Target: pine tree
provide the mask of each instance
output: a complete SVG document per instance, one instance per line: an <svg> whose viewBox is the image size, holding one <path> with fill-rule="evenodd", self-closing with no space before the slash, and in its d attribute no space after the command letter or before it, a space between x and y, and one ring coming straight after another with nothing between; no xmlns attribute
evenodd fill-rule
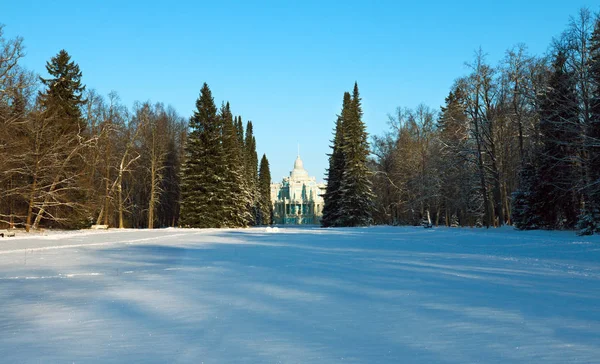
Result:
<svg viewBox="0 0 600 364"><path fill-rule="evenodd" d="M542 98L540 105L540 130L542 143L539 168L540 183L535 185L535 195L540 197L541 201L536 201L540 206L541 221L546 228L573 228L577 219L579 197L575 191L576 185L580 178L580 173L577 169L577 164L581 134L581 128L578 117L579 111L573 76L566 68L566 57L564 53L559 51L553 65L554 69L549 81L548 90Z"/></svg>
<svg viewBox="0 0 600 364"><path fill-rule="evenodd" d="M246 185L242 155L242 149L239 143L238 131L234 123L229 102L221 107L220 115L223 125L223 149L226 166L225 174L223 183L225 192L223 198L224 220L224 224L229 227L246 227L251 217L246 207L250 201L250 197Z"/></svg>
<svg viewBox="0 0 600 364"><path fill-rule="evenodd" d="M341 148L344 155L345 163L340 184L339 211L340 215L338 219L340 226L366 226L372 222L372 213L374 196L371 188L370 171L367 164L369 153L368 135L362 117L361 101L357 84L355 83L349 110L349 118L343 122L343 140Z"/></svg>
<svg viewBox="0 0 600 364"><path fill-rule="evenodd" d="M224 227L223 197L224 193L223 188L224 162L221 140L222 136L222 123L217 114L217 110L209 86L204 82L200 95L196 103L196 109L190 120L189 126L191 130L185 146L185 160L182 168L181 187L181 210L180 215L181 225L188 227Z"/></svg>
<svg viewBox="0 0 600 364"><path fill-rule="evenodd" d="M349 118L351 99L350 93L346 92L344 94L342 110L337 119L335 128L332 148L332 152L329 156L329 164L326 190L324 196L324 202L323 215L321 221L323 227L337 226L339 224L340 210L340 187L343 171L345 164L345 157L342 149L344 125L344 120Z"/></svg>
<svg viewBox="0 0 600 364"><path fill-rule="evenodd" d="M269 164L268 159L264 153L260 161L259 176L260 207L260 225L271 225L272 223L273 207L271 199L271 176Z"/></svg>

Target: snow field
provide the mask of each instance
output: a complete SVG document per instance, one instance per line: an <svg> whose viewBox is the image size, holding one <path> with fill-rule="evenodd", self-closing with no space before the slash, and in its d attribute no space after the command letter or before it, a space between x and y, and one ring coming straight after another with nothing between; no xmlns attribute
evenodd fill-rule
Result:
<svg viewBox="0 0 600 364"><path fill-rule="evenodd" d="M109 362L252 363L320 363L343 362L378 363L597 363L600 356L600 237L577 237L571 232L516 232L508 228L495 230L392 227L348 229L290 228L223 230L200 230L190 229L85 231L0 239L0 354L6 363L70 362L81 363Z"/></svg>

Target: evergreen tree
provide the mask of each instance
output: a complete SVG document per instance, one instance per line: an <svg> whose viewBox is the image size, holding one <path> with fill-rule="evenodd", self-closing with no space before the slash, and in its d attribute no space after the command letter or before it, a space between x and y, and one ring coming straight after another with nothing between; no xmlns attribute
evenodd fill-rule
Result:
<svg viewBox="0 0 600 364"><path fill-rule="evenodd" d="M241 116L236 116L235 121L236 131L238 139L238 144L242 150L242 154L244 154L244 130Z"/></svg>
<svg viewBox="0 0 600 364"><path fill-rule="evenodd" d="M247 189L247 184L245 179L242 155L242 149L239 143L237 128L234 124L233 117L230 108L230 104L226 103L221 109L220 115L223 125L223 149L226 166L224 179L223 183L224 185L223 207L224 211L224 225L231 227L246 227L251 217L246 207L251 199Z"/></svg>
<svg viewBox="0 0 600 364"><path fill-rule="evenodd" d="M587 156L585 163L586 163L587 185L585 189L585 204L578 223L578 227L580 234L585 235L591 234L595 231L600 232L600 18L597 18L594 29L589 44L590 61L589 70L589 74L591 87L590 110L589 121L585 129L586 139L585 148Z"/></svg>
<svg viewBox="0 0 600 364"><path fill-rule="evenodd" d="M466 114L462 91L458 86L445 99L445 106L441 108L441 112L437 128L439 141L441 142L439 161L440 194L447 226L452 225L451 216L460 217L463 223L473 222L477 219L466 212L473 210L473 206L469 206L471 191L475 191L476 187L469 184L469 174L473 173L472 166L467 157L469 148L468 141L468 119Z"/></svg>
<svg viewBox="0 0 600 364"><path fill-rule="evenodd" d="M247 208L251 215L250 225L254 225L258 224L259 204L258 179L258 160L256 148L256 141L253 132L253 126L251 121L247 121L244 146L244 153L246 180L250 197L250 202Z"/></svg>
<svg viewBox="0 0 600 364"><path fill-rule="evenodd" d="M272 223L273 207L271 199L271 176L269 164L268 159L264 153L260 161L259 176L260 206L260 225L271 225Z"/></svg>
<svg viewBox="0 0 600 364"><path fill-rule="evenodd" d="M81 72L78 65L73 62L66 51L62 50L46 64L46 68L51 77L47 79L41 78L41 82L47 87L39 93L39 102L40 110L31 126L32 149L36 150L30 162L33 166L30 178L32 183L28 198L29 204L26 220L26 227L38 228L43 219L55 220L64 227L84 227L87 223L87 203L90 199L86 195L87 189L85 172L84 149L90 145L84 136L85 122L82 117L81 108L86 102L81 95L85 88L81 82ZM35 212L35 220L31 221Z"/></svg>
<svg viewBox="0 0 600 364"><path fill-rule="evenodd" d="M559 51L553 65L554 69L549 81L548 90L542 98L540 105L540 129L542 145L541 149L539 175L541 182L535 185L534 196L540 196L541 201L535 201L541 205L539 211L542 224L547 228L573 228L577 220L579 197L575 190L577 182L580 178L580 173L577 169L577 164L581 133L581 128L578 117L578 105L573 76L566 68L566 57L564 53Z"/></svg>
<svg viewBox="0 0 600 364"><path fill-rule="evenodd" d="M366 226L372 222L372 213L374 196L371 188L370 171L367 164L367 160L370 153L366 128L362 120L362 114L361 101L357 84L355 83L347 120L343 121L343 139L341 147L345 162L340 183L339 212L338 225L343 226Z"/></svg>
<svg viewBox="0 0 600 364"><path fill-rule="evenodd" d="M536 187L540 181L537 169L532 163L526 163L523 167L520 173L520 188L512 194L512 202L513 206L511 219L514 227L520 230L538 229L540 226L540 219L539 202L541 198L536 192Z"/></svg>
<svg viewBox="0 0 600 364"><path fill-rule="evenodd" d="M340 194L341 196L340 186L345 163L345 157L342 149L344 125L344 118L348 119L351 105L351 98L350 93L346 92L344 94L342 110L337 119L336 123L332 148L332 152L329 156L329 164L326 190L324 196L324 202L323 215L321 221L323 227L337 226L339 224L340 210Z"/></svg>
<svg viewBox="0 0 600 364"><path fill-rule="evenodd" d="M82 117L81 108L86 102L83 98L83 92L86 88L81 82L82 74L78 65L72 61L70 55L64 50L62 50L46 64L46 68L51 77L46 79L40 77L41 82L47 87L46 92L40 92L40 102L44 110L45 118L50 118L61 124L62 133L78 132L85 129L85 124Z"/></svg>
<svg viewBox="0 0 600 364"><path fill-rule="evenodd" d="M196 109L189 122L190 131L185 148L185 160L182 168L181 187L181 210L180 215L181 225L188 227L225 227L223 208L223 185L224 165L223 150L221 142L222 134L222 123L217 114L217 110L209 86L204 82L200 95L196 103Z"/></svg>

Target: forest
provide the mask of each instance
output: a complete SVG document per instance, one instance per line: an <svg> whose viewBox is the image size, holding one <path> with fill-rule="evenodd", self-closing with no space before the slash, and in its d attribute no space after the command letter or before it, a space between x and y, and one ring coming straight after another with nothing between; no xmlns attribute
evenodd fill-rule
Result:
<svg viewBox="0 0 600 364"><path fill-rule="evenodd" d="M179 115L175 109L160 102L135 102L130 109L121 102L116 91L104 96L85 86L80 67L64 49L46 63L47 76L39 76L19 65L25 54L23 38L6 39L0 25L0 228L23 228L27 230L45 228L84 228L93 225L140 228L179 226L181 201L191 201L180 185L191 178L185 167L189 167L190 154L210 147L203 141L198 141L196 136L211 123L219 149L224 142L226 125L233 127L234 118L227 102L217 114L212 96L209 100L216 112L208 119L198 116L203 110L197 110L192 118L191 133L188 129L188 120ZM216 178L211 183L219 186L222 192L244 186L244 205L235 207L245 217L235 223L218 221L215 226L245 226L269 222L269 211L263 197L268 196L270 175L268 161L263 155L260 171L267 183L259 184L256 140L252 133L252 122L248 121L244 132L241 116L235 116L236 143L228 149L234 149L239 162L234 175L224 184L232 174L230 165L214 171ZM224 210L231 209L231 201L208 207L206 215L222 215ZM188 219L185 226L204 226ZM220 153L221 161L227 156ZM209 90L205 83L203 90Z"/></svg>
<svg viewBox="0 0 600 364"><path fill-rule="evenodd" d="M525 44L519 44L507 50L503 59L497 64L490 64L483 49L478 49L468 64L468 73L457 78L440 110L422 104L413 109L400 107L389 119L390 131L372 138L370 163L375 201L373 217L375 223L416 225L429 215L434 225L459 226L497 226L511 224L520 229L576 229L583 234L591 234L600 227L600 18L584 7L576 16L571 16L564 32L555 37L546 55L532 55Z"/></svg>

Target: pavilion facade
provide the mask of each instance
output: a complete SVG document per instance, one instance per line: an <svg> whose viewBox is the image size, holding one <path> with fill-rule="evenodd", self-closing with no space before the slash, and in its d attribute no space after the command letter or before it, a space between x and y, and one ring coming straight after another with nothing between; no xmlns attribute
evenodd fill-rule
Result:
<svg viewBox="0 0 600 364"><path fill-rule="evenodd" d="M281 183L271 183L271 200L273 204L273 223L283 225L320 225L324 203L322 195L325 191L326 185L323 183L317 183L316 178L309 176L308 172L304 169L300 156L298 156L294 164L294 169L290 172L290 176L283 179Z"/></svg>

